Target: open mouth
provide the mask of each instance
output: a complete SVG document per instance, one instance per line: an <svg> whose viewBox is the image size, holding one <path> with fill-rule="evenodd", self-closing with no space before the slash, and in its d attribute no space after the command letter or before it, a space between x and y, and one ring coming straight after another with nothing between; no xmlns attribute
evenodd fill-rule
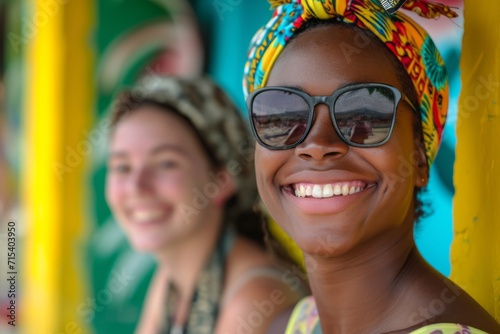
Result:
<svg viewBox="0 0 500 334"><path fill-rule="evenodd" d="M328 198L336 196L348 196L360 192L368 187L367 183L360 181L351 181L349 182L343 182L323 184L315 184L303 183L293 184L289 186L290 191L297 197L304 198L308 197L317 198Z"/></svg>

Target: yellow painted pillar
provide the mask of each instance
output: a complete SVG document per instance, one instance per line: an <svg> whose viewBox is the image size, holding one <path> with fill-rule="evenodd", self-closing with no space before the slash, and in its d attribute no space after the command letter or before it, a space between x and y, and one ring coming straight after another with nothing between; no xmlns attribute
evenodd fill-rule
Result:
<svg viewBox="0 0 500 334"><path fill-rule="evenodd" d="M92 120L93 64L90 46L93 21L93 1L69 0L27 0L30 9L24 16L26 39L26 100L22 118L25 143L25 152L23 158L23 182L22 186L23 206L26 212L26 241L22 252L24 265L22 273L21 328L23 333L85 333L87 327L78 311L80 306L86 303L89 296L85 289L86 276L83 270L83 242L88 222L86 218L86 173L85 158L93 147L82 131L89 129Z"/></svg>
<svg viewBox="0 0 500 334"><path fill-rule="evenodd" d="M452 267L451 278L469 293L491 313L500 322L500 22L497 17L500 12L500 2L487 0L465 0L465 23L461 62L462 82L457 129L457 149L454 180L456 191L454 202L454 221L455 237L452 246Z"/></svg>

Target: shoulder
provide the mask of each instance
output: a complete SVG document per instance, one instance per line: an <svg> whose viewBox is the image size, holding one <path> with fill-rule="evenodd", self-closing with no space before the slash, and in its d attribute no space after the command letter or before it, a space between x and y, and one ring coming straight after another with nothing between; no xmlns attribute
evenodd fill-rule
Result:
<svg viewBox="0 0 500 334"><path fill-rule="evenodd" d="M410 334L433 334L437 333L442 334L488 334L481 330L468 326L458 324L444 323L441 324L435 324L423 327L414 331L410 332Z"/></svg>
<svg viewBox="0 0 500 334"><path fill-rule="evenodd" d="M300 290L289 284L283 279L283 272L269 256L260 248L244 238L237 238L233 250L227 260L226 281L222 297L221 308L216 333L221 334L243 332L251 332L255 334L265 333L275 318L297 303L302 296Z"/></svg>
<svg viewBox="0 0 500 334"><path fill-rule="evenodd" d="M440 299L442 300L449 310L450 318L456 321L441 321L444 322L455 322L470 326L484 331L490 333L500 333L500 325L481 305L464 290L450 280L444 284L449 288L448 298L451 297L450 292L456 295L456 301L449 303L453 299L446 299L442 291L440 294ZM479 331L476 333L484 333Z"/></svg>
<svg viewBox="0 0 500 334"><path fill-rule="evenodd" d="M444 334L449 333L468 333L467 330L472 329L469 333L500 333L500 326L496 320L476 301L464 290L447 278L440 278L438 283L434 284L428 295L420 294L425 296L417 312L414 312L411 317L414 322L421 324L420 327L415 326L412 334L417 334L432 333L432 331L425 331L434 326L444 326L447 331L441 330ZM427 288L432 285L428 284Z"/></svg>
<svg viewBox="0 0 500 334"><path fill-rule="evenodd" d="M241 237L237 237L232 250L227 259L226 268L226 280L225 287L230 289L236 284L240 284L245 280L251 280L254 278L259 278L261 282L266 281L274 284L278 282L292 290L297 291L303 286L298 283L303 281L306 276L300 270L298 266L295 268L287 268L274 259L263 249L248 239Z"/></svg>

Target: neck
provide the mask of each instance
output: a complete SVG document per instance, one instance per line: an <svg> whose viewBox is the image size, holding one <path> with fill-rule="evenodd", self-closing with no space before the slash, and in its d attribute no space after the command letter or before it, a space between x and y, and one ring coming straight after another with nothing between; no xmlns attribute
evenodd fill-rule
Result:
<svg viewBox="0 0 500 334"><path fill-rule="evenodd" d="M397 237L374 238L359 247L339 256L328 257L312 255L306 255L306 260L311 288L315 297L321 322L323 333L373 333L375 329L381 329L375 332L384 332L385 326L395 326L394 321L389 316L401 303L402 299L409 290L408 279L416 266L424 261L419 255L413 240L413 232L409 229L406 234ZM378 319L371 322L366 319Z"/></svg>
<svg viewBox="0 0 500 334"><path fill-rule="evenodd" d="M200 225L196 232L190 232L190 235L175 242L164 249L156 255L159 265L159 270L164 277L175 284L180 294L181 302L189 303L197 283L200 272L202 271L217 245L221 230L223 221L223 210L218 210L205 216L205 223Z"/></svg>

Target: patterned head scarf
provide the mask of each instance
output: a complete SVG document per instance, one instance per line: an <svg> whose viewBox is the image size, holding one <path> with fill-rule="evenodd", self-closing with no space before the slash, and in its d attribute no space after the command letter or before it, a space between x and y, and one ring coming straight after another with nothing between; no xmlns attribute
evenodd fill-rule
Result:
<svg viewBox="0 0 500 334"><path fill-rule="evenodd" d="M253 139L236 106L218 85L206 76L194 79L186 79L157 75L152 75L146 77L133 88L116 99L113 109L115 115L113 121L116 125L116 113L123 109L127 111L135 109L130 100L136 103L143 101L150 101L167 106L187 119L198 133L201 140L209 152L209 156L213 156L217 165L228 169L236 184L236 204L230 208L234 214L252 209L258 196L254 178L253 157L247 155L254 143Z"/></svg>
<svg viewBox="0 0 500 334"><path fill-rule="evenodd" d="M424 141L429 167L437 154L447 113L448 103L448 82L444 62L431 38L423 28L403 13L397 12L392 15L384 11L376 0L268 0L275 9L270 21L256 33L252 40L244 72L243 87L245 97L251 92L266 85L272 67L290 39L305 22L312 19L326 20L337 18L348 24L352 24L370 31L385 44L403 66L411 79L416 90L421 114ZM457 17L456 13L446 6L421 0L408 0L402 8L411 10L426 18L438 18L441 14L449 17Z"/></svg>

